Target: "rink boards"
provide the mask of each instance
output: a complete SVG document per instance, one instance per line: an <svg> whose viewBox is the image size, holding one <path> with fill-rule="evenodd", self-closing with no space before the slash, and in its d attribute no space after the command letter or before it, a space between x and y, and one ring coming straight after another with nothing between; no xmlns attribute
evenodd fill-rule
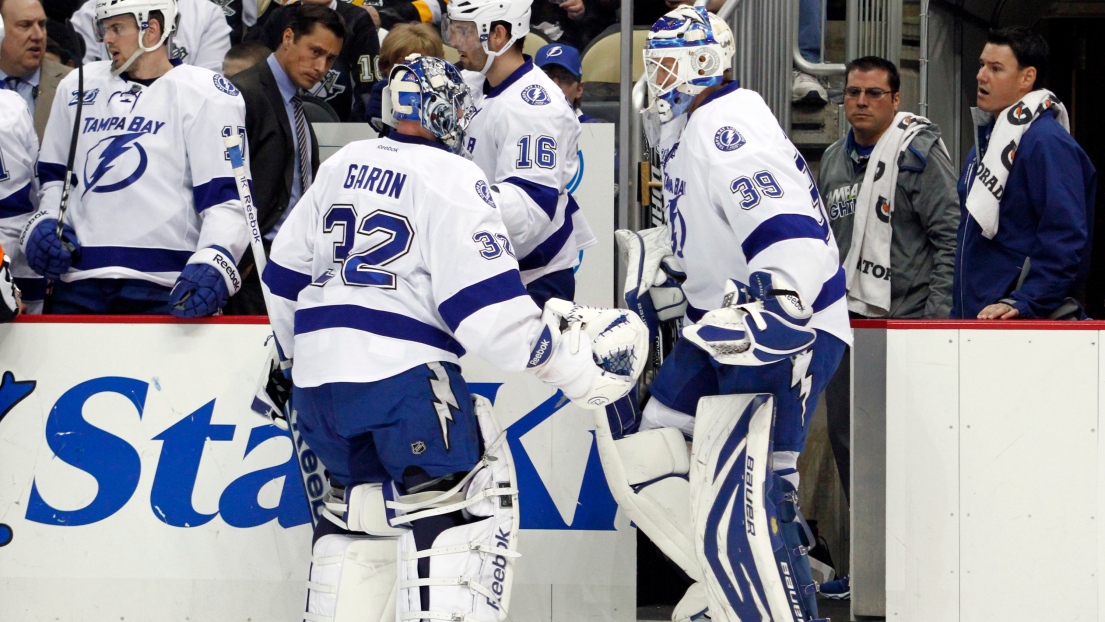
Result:
<svg viewBox="0 0 1105 622"><path fill-rule="evenodd" d="M857 322L853 373L853 614L882 616L901 622L972 622L976 620L1101 620L1105 611L1105 451L1100 439L1105 408L1105 322L867 322Z"/></svg>
<svg viewBox="0 0 1105 622"><path fill-rule="evenodd" d="M0 566L0 621L284 622L301 620L310 552L310 516L288 436L248 410L265 360L268 326L255 319L228 318L192 323L140 318L43 318L0 326ZM607 621L628 622L635 619L636 532L618 511L605 482L594 444L592 413L572 406L527 374L505 374L470 356L461 364L472 389L490 398L507 433L518 471L522 524L510 619L529 622ZM573 191L600 244L587 251L577 277L577 300L607 307L613 302L613 125L588 125L579 144L585 160Z"/></svg>

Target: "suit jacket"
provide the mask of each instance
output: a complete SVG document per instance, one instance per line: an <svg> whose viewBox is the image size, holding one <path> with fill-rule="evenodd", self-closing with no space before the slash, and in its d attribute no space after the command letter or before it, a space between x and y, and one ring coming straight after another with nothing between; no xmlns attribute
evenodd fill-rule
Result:
<svg viewBox="0 0 1105 622"><path fill-rule="evenodd" d="M288 118L276 78L265 60L229 78L241 92L246 105L246 133L254 202L257 208L260 231L264 234L270 231L287 208L291 193L295 163L294 131ZM259 281L253 269L252 253L247 252L239 266L245 278L242 290L229 301L224 311L228 314L266 314ZM319 164L318 142L312 127L308 124L311 143L311 172L316 174Z"/></svg>
<svg viewBox="0 0 1105 622"><path fill-rule="evenodd" d="M63 77L74 69L48 59L43 59L38 90L35 102L34 117L35 130L41 143L50 114L57 87Z"/></svg>

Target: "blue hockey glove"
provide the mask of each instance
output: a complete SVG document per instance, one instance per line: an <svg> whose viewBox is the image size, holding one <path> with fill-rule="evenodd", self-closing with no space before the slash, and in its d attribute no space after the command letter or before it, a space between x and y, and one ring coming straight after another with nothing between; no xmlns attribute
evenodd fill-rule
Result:
<svg viewBox="0 0 1105 622"><path fill-rule="evenodd" d="M67 224L63 225L63 236L59 239L56 233L58 221L52 218L42 219L32 230L26 244L26 255L30 268L37 273L49 279L57 279L69 270L80 250L80 244L76 237L74 229Z"/></svg>
<svg viewBox="0 0 1105 622"><path fill-rule="evenodd" d="M178 278L170 295L171 315L182 318L193 318L213 315L225 305L229 297L238 292L242 282L232 255L220 247L215 246L198 250L190 259Z"/></svg>
<svg viewBox="0 0 1105 622"><path fill-rule="evenodd" d="M210 316L222 308L229 298L229 292L223 279L217 270L206 264L188 264L182 271L170 295L171 315L182 318L193 318Z"/></svg>

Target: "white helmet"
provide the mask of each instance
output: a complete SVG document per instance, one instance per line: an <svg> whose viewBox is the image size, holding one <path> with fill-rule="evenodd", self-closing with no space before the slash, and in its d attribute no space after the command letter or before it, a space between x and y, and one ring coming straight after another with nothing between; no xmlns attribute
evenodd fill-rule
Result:
<svg viewBox="0 0 1105 622"><path fill-rule="evenodd" d="M176 33L180 18L176 0L96 0L96 29L97 39L102 42L104 33L103 20L128 13L134 17L139 29L138 50L117 70L112 70L116 76L126 70L141 53L153 51L166 43L171 35ZM160 11L164 19L161 36L158 42L151 47L145 47L143 40L149 25L150 14L155 11Z"/></svg>
<svg viewBox="0 0 1105 622"><path fill-rule="evenodd" d="M471 50L477 38L488 57L484 67L478 71L485 74L495 57L506 51L517 41L525 37L530 31L531 0L452 0L448 3L447 13L442 20L442 33L445 44L461 51ZM492 52L488 47L489 37L493 23L500 21L507 22L510 26L511 39L499 52ZM456 22L472 22L475 28L465 28Z"/></svg>

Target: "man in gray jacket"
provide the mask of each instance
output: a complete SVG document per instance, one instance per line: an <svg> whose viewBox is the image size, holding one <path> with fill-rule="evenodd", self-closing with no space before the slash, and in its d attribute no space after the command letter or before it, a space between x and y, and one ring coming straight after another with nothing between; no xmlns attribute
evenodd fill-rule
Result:
<svg viewBox="0 0 1105 622"><path fill-rule="evenodd" d="M936 126L921 117L900 112L899 73L893 62L877 57L864 57L848 63L844 104L851 131L827 149L820 164L818 182L848 279L850 309L854 316L904 319L948 317L952 302L952 281L959 214L956 190L956 174ZM847 352L826 390L829 436L846 495L849 495L850 356ZM832 595L827 583L823 592L826 596L847 597L846 581L844 589ZM875 160L870 175L868 161Z"/></svg>

